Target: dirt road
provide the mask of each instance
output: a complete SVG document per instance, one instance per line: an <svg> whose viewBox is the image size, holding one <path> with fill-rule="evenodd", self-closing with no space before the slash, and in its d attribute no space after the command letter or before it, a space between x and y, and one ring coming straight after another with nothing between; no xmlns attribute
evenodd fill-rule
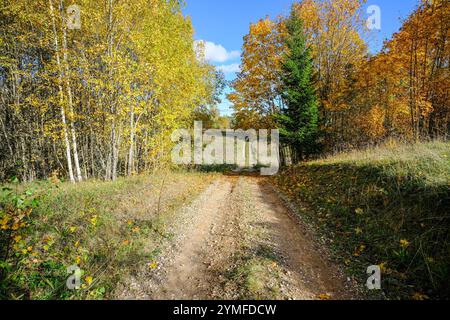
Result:
<svg viewBox="0 0 450 320"><path fill-rule="evenodd" d="M135 277L127 291L121 298L140 299L326 299L350 299L354 298L348 282L342 275L334 264L330 262L309 230L296 219L266 180L254 177L222 177L216 181L192 203L181 210L176 224L172 227L171 232L175 236L167 245L159 259L158 269L152 270L143 270L142 274Z"/></svg>

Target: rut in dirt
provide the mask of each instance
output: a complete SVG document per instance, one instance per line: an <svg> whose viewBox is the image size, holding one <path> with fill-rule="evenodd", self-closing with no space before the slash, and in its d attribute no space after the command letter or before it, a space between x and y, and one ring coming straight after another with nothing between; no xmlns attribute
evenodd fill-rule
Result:
<svg viewBox="0 0 450 320"><path fill-rule="evenodd" d="M328 254L318 244L317 240L310 230L306 228L294 213L287 208L285 204L275 192L272 186L266 182L259 182L254 179L247 181L250 197L250 201L253 207L252 213L249 219L260 226L267 233L264 241L276 256L278 265L282 292L279 297L286 299L301 300L329 299L344 300L352 299L355 294L340 269L327 258ZM254 243L262 240L260 239L253 239Z"/></svg>
<svg viewBox="0 0 450 320"><path fill-rule="evenodd" d="M187 300L210 299L316 299L320 296L326 296L332 299L349 299L353 297L343 276L335 265L329 261L319 247L313 235L297 220L293 218L291 213L266 180L253 177L222 177L217 180L190 205L184 208L180 214L183 218L173 232L178 235L167 252L163 254L159 270L153 274L137 279L139 290L128 294L135 299L176 299ZM267 264L267 255L272 259Z"/></svg>
<svg viewBox="0 0 450 320"><path fill-rule="evenodd" d="M151 295L153 299L208 299L213 293L213 284L217 282L216 275L211 270L213 258L212 245L222 244L224 220L229 217L226 217L229 200L235 185L234 179L225 179L215 183L213 188L208 189L188 210L194 217L194 221L191 228L186 231L185 237L175 253L175 256L170 266L167 267L166 276L161 285ZM224 251L220 254L224 255L228 253ZM228 252L231 256L233 252Z"/></svg>

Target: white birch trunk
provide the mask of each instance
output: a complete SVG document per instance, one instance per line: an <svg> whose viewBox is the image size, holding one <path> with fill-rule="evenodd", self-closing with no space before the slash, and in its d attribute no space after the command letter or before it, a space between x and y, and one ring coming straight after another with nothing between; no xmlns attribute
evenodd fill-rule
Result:
<svg viewBox="0 0 450 320"><path fill-rule="evenodd" d="M66 19L64 11L63 0L61 0L60 5L60 10L62 25L61 26L63 37L63 57L65 69L65 76L66 88L68 97L68 101L70 116L70 129L72 142L72 146L75 166L76 174L77 181L83 181L80 168L76 135L73 118L74 113L73 102L73 98L72 91L70 83L70 73L68 60L67 45L67 28Z"/></svg>
<svg viewBox="0 0 450 320"><path fill-rule="evenodd" d="M131 106L130 117L130 145L128 159L128 176L130 176L133 174L134 166L134 138L135 134L134 119L134 108L135 107Z"/></svg>
<svg viewBox="0 0 450 320"><path fill-rule="evenodd" d="M69 177L71 182L74 183L75 181L72 164L70 145L67 127L66 117L65 113L64 104L64 95L62 85L63 77L63 73L61 65L59 50L58 38L56 29L56 25L53 5L52 0L49 0L49 4L52 21L53 32L54 36L54 42L56 58L59 71L59 76L58 87L60 99L61 117L62 122L63 126L63 131L64 139L66 150L66 154L68 169Z"/></svg>

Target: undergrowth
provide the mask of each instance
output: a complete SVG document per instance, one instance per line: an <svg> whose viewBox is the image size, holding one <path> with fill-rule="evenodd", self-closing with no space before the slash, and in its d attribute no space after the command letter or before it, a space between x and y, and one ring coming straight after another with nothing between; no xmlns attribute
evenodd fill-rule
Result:
<svg viewBox="0 0 450 320"><path fill-rule="evenodd" d="M159 245L163 239L172 236L167 233L167 229L177 208L194 198L212 179L212 175L189 173L170 173L160 175L123 178L113 182L91 181L75 184L63 183L54 177L48 180L25 185L20 183L15 179L0 189L0 299L107 299L114 298L114 291L121 280L144 264L151 268L158 267ZM68 290L67 281L79 288L75 290ZM78 277L79 281L71 281Z"/></svg>
<svg viewBox="0 0 450 320"><path fill-rule="evenodd" d="M349 273L355 275L365 284L367 267L371 265L379 265L382 271L382 291L387 299L450 299L450 143L434 142L414 145L402 145L392 144L365 151L360 151L303 164L287 169L273 180L302 209L300 213L310 220L329 241L336 257L346 265ZM368 292L369 296L381 298L376 292Z"/></svg>

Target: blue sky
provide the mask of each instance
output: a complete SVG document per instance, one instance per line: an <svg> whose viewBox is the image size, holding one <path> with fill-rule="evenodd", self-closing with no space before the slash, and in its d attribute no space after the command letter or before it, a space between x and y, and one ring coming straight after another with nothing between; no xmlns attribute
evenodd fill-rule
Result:
<svg viewBox="0 0 450 320"><path fill-rule="evenodd" d="M211 63L225 71L228 80L233 80L240 62L240 52L243 42L243 38L248 32L250 23L256 22L261 18L268 16L274 18L280 15L287 15L294 0L186 0L185 14L191 16L195 31L195 39L206 41L207 49L207 57ZM401 21L407 17L416 7L418 0L368 0L366 6L375 5L379 6L381 10L381 30L376 32L374 38L370 44L371 51L375 52L380 49L385 39L389 39L401 26ZM225 98L219 108L222 114L231 114L230 103Z"/></svg>

